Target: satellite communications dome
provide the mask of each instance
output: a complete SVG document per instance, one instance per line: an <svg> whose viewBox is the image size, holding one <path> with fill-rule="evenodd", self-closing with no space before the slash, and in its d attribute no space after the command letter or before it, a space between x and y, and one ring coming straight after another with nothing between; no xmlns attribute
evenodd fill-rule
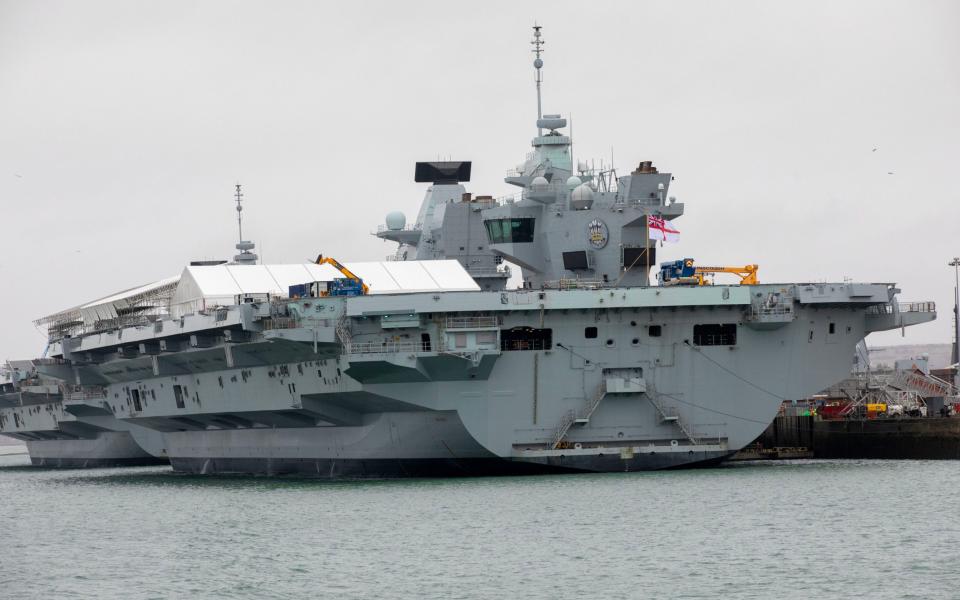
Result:
<svg viewBox="0 0 960 600"><path fill-rule="evenodd" d="M576 176L572 176L567 179L566 184L569 189L573 190L582 184L582 180Z"/></svg>
<svg viewBox="0 0 960 600"><path fill-rule="evenodd" d="M594 193L588 184L581 184L572 191L571 196L571 207L575 210L583 210L591 208L594 200Z"/></svg>
<svg viewBox="0 0 960 600"><path fill-rule="evenodd" d="M542 176L537 176L532 180L531 185L533 187L547 187L549 184L548 180Z"/></svg>
<svg viewBox="0 0 960 600"><path fill-rule="evenodd" d="M386 215L386 219L385 220L387 229L394 231L402 230L405 226L406 219L404 214L399 211L393 211Z"/></svg>

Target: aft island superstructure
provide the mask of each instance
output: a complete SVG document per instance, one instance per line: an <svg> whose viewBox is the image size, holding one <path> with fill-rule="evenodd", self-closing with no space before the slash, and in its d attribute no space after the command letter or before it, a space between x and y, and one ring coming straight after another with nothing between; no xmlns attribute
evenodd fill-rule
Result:
<svg viewBox="0 0 960 600"><path fill-rule="evenodd" d="M870 332L907 326L935 318L932 304L900 305L893 283L753 283L738 285L685 285L651 285L657 238L650 229L683 216L685 207L668 194L672 177L645 161L626 175L574 165L565 118L538 114L531 153L505 180L520 192L503 199L469 194L470 162L418 163L414 178L428 187L415 223L394 212L375 235L400 245L387 262L345 264L346 277L328 264L261 265L252 260L189 267L160 294L118 295L85 310L48 318L52 364L36 368L72 386L61 404L72 414L101 414L124 424L149 453L168 458L176 470L199 473L293 473L322 477L373 477L644 470L717 463L749 443L773 420L782 400L804 398L845 377L857 344ZM29 420L11 422L9 408L0 410L2 432L31 427ZM509 290L507 262L521 268L523 287ZM538 84L543 61L538 53L535 64Z"/></svg>

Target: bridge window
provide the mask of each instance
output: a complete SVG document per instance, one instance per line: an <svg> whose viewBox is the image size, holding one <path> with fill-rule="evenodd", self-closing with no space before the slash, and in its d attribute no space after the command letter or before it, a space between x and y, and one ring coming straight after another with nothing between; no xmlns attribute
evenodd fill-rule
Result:
<svg viewBox="0 0 960 600"><path fill-rule="evenodd" d="M648 335L651 337L660 337L662 334L662 327L659 325L650 325L648 328Z"/></svg>
<svg viewBox="0 0 960 600"><path fill-rule="evenodd" d="M140 400L140 394L139 389L132 389L130 391L132 399L134 411L142 411L142 406Z"/></svg>
<svg viewBox="0 0 960 600"><path fill-rule="evenodd" d="M584 333L585 338L590 339L594 339L598 337L598 331L597 327L591 326L585 328Z"/></svg>
<svg viewBox="0 0 960 600"><path fill-rule="evenodd" d="M533 241L535 218L513 218L511 219L493 219L484 221L490 243L525 243Z"/></svg>
<svg viewBox="0 0 960 600"><path fill-rule="evenodd" d="M737 335L736 324L702 324L694 326L693 340L695 345L707 346L712 345L724 345L729 346L736 345L736 339Z"/></svg>
<svg viewBox="0 0 960 600"><path fill-rule="evenodd" d="M511 329L501 331L501 351L510 351L548 350L552 348L552 329L540 329L528 327L516 327Z"/></svg>

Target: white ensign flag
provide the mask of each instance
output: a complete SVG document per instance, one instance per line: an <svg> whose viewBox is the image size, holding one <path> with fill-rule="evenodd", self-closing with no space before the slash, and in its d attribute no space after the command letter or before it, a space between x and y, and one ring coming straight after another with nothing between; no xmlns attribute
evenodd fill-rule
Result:
<svg viewBox="0 0 960 600"><path fill-rule="evenodd" d="M679 232L670 221L665 220L661 217L653 216L647 216L649 235L650 240L659 240L668 243L675 243L679 241Z"/></svg>

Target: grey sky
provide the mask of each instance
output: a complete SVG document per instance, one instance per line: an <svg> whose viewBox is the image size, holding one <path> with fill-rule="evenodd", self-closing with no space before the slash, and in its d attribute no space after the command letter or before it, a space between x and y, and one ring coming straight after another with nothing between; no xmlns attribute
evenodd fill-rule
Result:
<svg viewBox="0 0 960 600"><path fill-rule="evenodd" d="M671 192L687 205L680 244L663 249L662 259L689 257L716 264L760 263L760 281L862 280L899 282L905 300L934 299L942 318L907 331L908 343L948 342L954 277L946 262L960 251L960 194L954 181L960 144L960 4L953 2L609 2L344 3L294 2L0 2L0 359L28 357L41 352L45 341L30 320L116 291L178 273L190 259L230 257L236 238L231 186L242 181L246 195L245 227L266 262L293 262L323 253L345 260L379 260L395 248L369 235L391 209L415 216L424 188L412 182L413 162L443 156L474 161L473 193L510 194L501 177L528 152L536 108L528 40L534 19L543 24L546 43L544 110L573 115L576 159L613 159L624 173L644 159L677 176ZM900 333L870 336L871 344L896 343Z"/></svg>

